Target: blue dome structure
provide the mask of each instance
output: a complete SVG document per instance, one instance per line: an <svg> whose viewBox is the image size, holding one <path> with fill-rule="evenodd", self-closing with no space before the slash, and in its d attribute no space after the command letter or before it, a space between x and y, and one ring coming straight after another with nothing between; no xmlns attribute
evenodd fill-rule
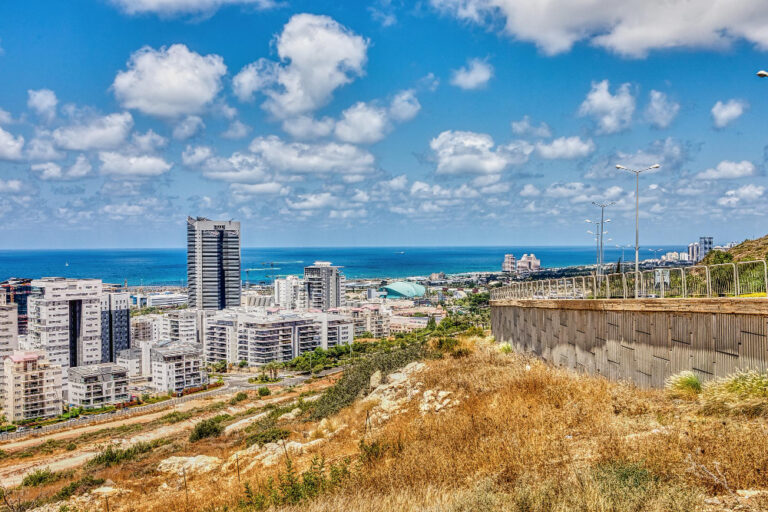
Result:
<svg viewBox="0 0 768 512"><path fill-rule="evenodd" d="M403 298L410 299L425 296L426 288L422 285L406 281L398 281L387 285L380 288L380 291L386 292L386 297L389 298L396 299Z"/></svg>

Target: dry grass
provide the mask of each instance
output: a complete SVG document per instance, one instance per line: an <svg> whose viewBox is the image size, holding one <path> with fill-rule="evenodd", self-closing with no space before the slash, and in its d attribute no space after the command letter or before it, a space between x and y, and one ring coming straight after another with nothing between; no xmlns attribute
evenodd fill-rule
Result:
<svg viewBox="0 0 768 512"><path fill-rule="evenodd" d="M344 483L299 504L278 507L286 511L507 511L668 511L718 510L717 505L705 504L705 498L718 495L734 496L737 489L768 489L768 428L763 420L742 416L702 415L696 403L674 401L663 391L641 391L631 386L564 371L518 355L502 353L478 339L462 339L457 347L471 351L469 355L451 358L454 347L440 359L429 361L427 370L417 376L426 389L449 390L461 403L453 409L422 415L415 406L372 431L366 428L367 409L358 403L339 412L330 422L348 426L312 453L292 459L299 472L306 470L313 455L324 455L330 464L349 456L351 475ZM212 511L253 510L242 504L245 481L258 490L284 467L263 468L242 475L218 473L189 479L186 493L181 478L155 473L155 463L170 454L209 454L224 458L243 446L240 434L202 440L192 445L180 438L140 461L106 469L96 476L113 480L118 487L132 489L130 496L111 500L111 510L199 510ZM291 439L304 441L320 436L317 422L294 421L279 425L292 431ZM361 460L361 438L367 447L377 447ZM760 497L740 505L760 509Z"/></svg>

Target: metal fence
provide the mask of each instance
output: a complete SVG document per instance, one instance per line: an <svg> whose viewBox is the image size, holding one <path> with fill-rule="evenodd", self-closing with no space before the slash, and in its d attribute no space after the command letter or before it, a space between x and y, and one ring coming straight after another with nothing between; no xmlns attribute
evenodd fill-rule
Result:
<svg viewBox="0 0 768 512"><path fill-rule="evenodd" d="M638 272L632 272L541 280L514 283L491 291L492 300L507 299L612 299L645 298L701 298L724 297L768 297L768 269L764 260L744 262L673 268L660 268Z"/></svg>

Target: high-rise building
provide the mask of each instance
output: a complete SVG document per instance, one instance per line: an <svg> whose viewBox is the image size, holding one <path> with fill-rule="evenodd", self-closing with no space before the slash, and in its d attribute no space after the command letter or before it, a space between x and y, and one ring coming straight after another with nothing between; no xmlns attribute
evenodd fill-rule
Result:
<svg viewBox="0 0 768 512"><path fill-rule="evenodd" d="M28 331L28 298L32 291L31 279L24 279L12 278L0 283L0 295L4 295L6 304L16 304L18 317L18 335L26 335Z"/></svg>
<svg viewBox="0 0 768 512"><path fill-rule="evenodd" d="M101 322L102 342L101 363L114 363L118 352L130 348L130 296L128 292L102 293L101 302Z"/></svg>
<svg viewBox="0 0 768 512"><path fill-rule="evenodd" d="M67 368L100 363L102 359L101 303L102 281L95 279L73 279L49 277L32 281L33 292L28 301L29 329L27 343L35 349L44 351L52 363L62 368L62 379L66 380Z"/></svg>
<svg viewBox="0 0 768 512"><path fill-rule="evenodd" d="M306 299L306 308L325 310L344 306L346 301L345 298L345 277L341 271L341 267L336 266L332 266L330 262L317 261L311 266L305 267L304 272L304 292Z"/></svg>
<svg viewBox="0 0 768 512"><path fill-rule="evenodd" d="M199 309L222 309L241 305L241 266L240 243L240 223L235 221L214 221L201 217L187 218L188 279L189 307Z"/></svg>
<svg viewBox="0 0 768 512"><path fill-rule="evenodd" d="M126 368L112 363L101 364L70 368L68 374L68 403L88 409L129 402L128 386L128 372Z"/></svg>
<svg viewBox="0 0 768 512"><path fill-rule="evenodd" d="M699 261L705 258L708 253L713 249L713 237L707 237L703 236L699 238Z"/></svg>
<svg viewBox="0 0 768 512"><path fill-rule="evenodd" d="M517 262L516 268L518 273L536 272L540 270L541 266L540 264L540 260L535 257L535 254L531 253L530 255L524 254Z"/></svg>
<svg viewBox="0 0 768 512"><path fill-rule="evenodd" d="M284 278L276 279L274 283L274 303L284 309L297 309L302 307L305 301L303 281L296 276L291 275Z"/></svg>
<svg viewBox="0 0 768 512"><path fill-rule="evenodd" d="M62 413L62 370L60 366L51 364L43 351L16 351L4 358L2 362L4 379L3 380L2 406L3 412L8 422L16 422L27 419L51 417Z"/></svg>
<svg viewBox="0 0 768 512"><path fill-rule="evenodd" d="M502 264L502 272L516 272L516 260L513 254L505 254L503 263Z"/></svg>
<svg viewBox="0 0 768 512"><path fill-rule="evenodd" d="M700 253L700 247L699 243L695 242L688 245L688 261L695 263L699 262L701 258L699 257Z"/></svg>
<svg viewBox="0 0 768 512"><path fill-rule="evenodd" d="M170 391L177 393L189 388L201 386L208 382L202 359L202 349L201 345L172 342L165 342L150 348L152 386L158 392Z"/></svg>
<svg viewBox="0 0 768 512"><path fill-rule="evenodd" d="M160 339L164 341L168 340L172 342L191 343L197 343L197 336L198 316L195 310L179 310L172 311L164 315L160 333Z"/></svg>
<svg viewBox="0 0 768 512"><path fill-rule="evenodd" d="M18 329L17 318L18 314L16 304L6 304L4 296L0 295L0 359L18 349Z"/></svg>

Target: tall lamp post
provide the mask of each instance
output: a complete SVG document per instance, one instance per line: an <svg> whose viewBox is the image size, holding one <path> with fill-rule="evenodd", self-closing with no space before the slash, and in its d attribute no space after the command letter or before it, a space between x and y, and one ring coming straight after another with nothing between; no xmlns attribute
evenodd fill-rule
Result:
<svg viewBox="0 0 768 512"><path fill-rule="evenodd" d="M600 240L600 257L601 265L604 265L604 254L603 250L604 244L604 234L607 233L604 229L604 224L611 221L609 219L605 219L604 212L606 207L615 205L615 202L605 203L599 203L593 201L592 204L600 208L601 208L601 218L600 233L601 231Z"/></svg>
<svg viewBox="0 0 768 512"><path fill-rule="evenodd" d="M638 280L639 272L639 175L643 172L660 168L660 164L655 164L649 167L642 169L631 169L617 163L616 168L621 170L625 170L634 173L636 177L636 229L635 252L635 298L637 299L639 295L639 278Z"/></svg>

